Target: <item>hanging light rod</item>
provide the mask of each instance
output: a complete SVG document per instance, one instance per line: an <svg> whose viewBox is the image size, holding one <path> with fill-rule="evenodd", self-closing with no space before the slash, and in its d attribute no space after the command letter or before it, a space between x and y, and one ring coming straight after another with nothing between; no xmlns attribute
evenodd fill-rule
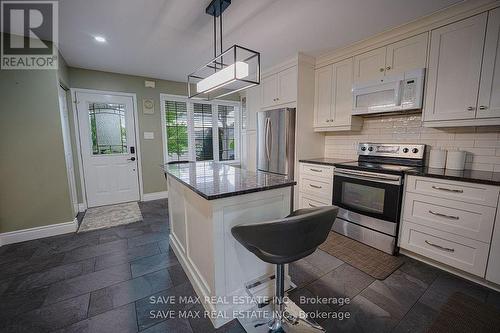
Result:
<svg viewBox="0 0 500 333"><path fill-rule="evenodd" d="M213 0L205 10L207 14L213 16L214 38L214 58L206 64L202 66L192 73L188 75L188 88L189 98L196 98L212 99L228 95L248 88L252 86L260 84L260 53L238 45L233 46L224 51L222 42L223 28L222 13L231 5L231 0ZM219 48L217 41L217 18L219 25Z"/></svg>

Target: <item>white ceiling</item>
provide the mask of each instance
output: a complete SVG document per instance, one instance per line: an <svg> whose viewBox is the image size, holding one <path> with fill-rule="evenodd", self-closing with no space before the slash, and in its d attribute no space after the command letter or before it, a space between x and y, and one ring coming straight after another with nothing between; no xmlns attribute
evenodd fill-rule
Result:
<svg viewBox="0 0 500 333"><path fill-rule="evenodd" d="M186 82L186 76L196 68L210 60L213 54L213 19L204 12L210 0L60 0L60 49L68 64L72 66ZM262 68L273 66L300 51L316 56L328 50L338 48L462 1L458 0L238 0L232 0L232 4L224 13L224 49L236 43L261 52ZM107 44L98 44L93 38L96 34L107 37Z"/></svg>

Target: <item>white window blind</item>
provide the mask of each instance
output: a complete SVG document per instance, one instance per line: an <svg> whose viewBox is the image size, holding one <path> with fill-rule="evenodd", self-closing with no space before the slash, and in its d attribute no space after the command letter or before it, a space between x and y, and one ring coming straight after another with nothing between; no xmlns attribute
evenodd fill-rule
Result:
<svg viewBox="0 0 500 333"><path fill-rule="evenodd" d="M205 102L193 101L181 96L161 95L161 106L165 162L180 161L217 161L233 163L239 161L240 137L239 122L240 102L215 101Z"/></svg>

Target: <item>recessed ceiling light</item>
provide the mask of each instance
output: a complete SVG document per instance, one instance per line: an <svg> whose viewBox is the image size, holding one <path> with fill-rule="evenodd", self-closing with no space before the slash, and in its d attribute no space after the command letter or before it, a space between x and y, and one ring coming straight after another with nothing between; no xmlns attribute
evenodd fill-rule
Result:
<svg viewBox="0 0 500 333"><path fill-rule="evenodd" d="M94 38L97 42L104 43L106 42L106 38L101 36L95 36Z"/></svg>

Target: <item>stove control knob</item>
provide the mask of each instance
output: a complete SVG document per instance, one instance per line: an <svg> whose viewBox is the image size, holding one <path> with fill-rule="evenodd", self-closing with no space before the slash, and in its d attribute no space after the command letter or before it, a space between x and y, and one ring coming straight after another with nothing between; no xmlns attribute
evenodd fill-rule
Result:
<svg viewBox="0 0 500 333"><path fill-rule="evenodd" d="M417 153L419 152L419 149L415 148L414 149L413 147L412 152L416 154Z"/></svg>
<svg viewBox="0 0 500 333"><path fill-rule="evenodd" d="M408 148L404 148L403 151L404 153L408 153L409 151L409 149Z"/></svg>
<svg viewBox="0 0 500 333"><path fill-rule="evenodd" d="M362 151L366 151L366 147L364 146L362 147L361 148Z"/></svg>
<svg viewBox="0 0 500 333"><path fill-rule="evenodd" d="M373 147L369 147L368 149L370 152L373 151Z"/></svg>

